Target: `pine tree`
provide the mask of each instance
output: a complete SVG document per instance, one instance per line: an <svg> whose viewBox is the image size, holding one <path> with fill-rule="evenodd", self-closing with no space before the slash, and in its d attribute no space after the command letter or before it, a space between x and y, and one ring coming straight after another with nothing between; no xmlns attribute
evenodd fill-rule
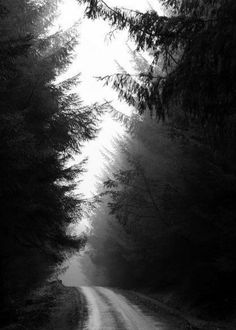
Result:
<svg viewBox="0 0 236 330"><path fill-rule="evenodd" d="M69 92L78 80L76 76L56 85L55 78L70 64L73 57L73 49L77 42L78 27L74 26L66 31L60 31L50 35L50 27L56 15L57 1L46 1L40 2L16 0L10 2L2 0L0 6L1 11L0 58L0 72L1 76L0 91L1 112L0 117L0 146L1 162L0 169L1 191L1 205L0 209L1 219L1 293L3 305L13 305L33 288L53 273L56 268L69 254L83 246L85 241L85 237L76 237L70 234L69 226L80 219L82 210L83 198L73 193L74 180L84 169L84 162L72 168L68 164L68 160L74 152L79 152L82 142L94 137L97 129L96 124L102 110L101 106L95 105L88 107L82 104L77 94Z"/></svg>
<svg viewBox="0 0 236 330"><path fill-rule="evenodd" d="M112 27L121 30L127 28L130 36L136 44L136 50L142 50L147 51L153 55L153 62L147 71L139 73L139 80L128 74L120 74L104 77L104 82L112 85L129 104L133 105L137 97L139 101L139 109L141 113L146 109L152 110L154 105L156 113L159 118L172 118L175 125L184 126L184 129L197 125L201 131L200 134L212 148L218 149L230 158L231 163L235 161L235 155L233 151L235 144L235 78L235 53L236 49L235 42L235 2L227 0L214 1L210 0L200 1L178 1L166 0L160 1L166 9L166 15L160 15L151 9L145 13L134 11L128 12L118 8L111 8L103 0L89 1L81 1L87 4L87 16L93 19L99 17L109 22ZM161 66L161 73L154 74L155 66Z"/></svg>
<svg viewBox="0 0 236 330"><path fill-rule="evenodd" d="M133 76L121 69L117 75L99 77L105 84L109 84L131 105L135 106L142 116L147 110L155 114L164 124L154 122L144 117L132 125L132 134L123 151L127 157L124 168L118 167L105 181L105 191L102 195L108 195L110 211L136 243L136 250L129 259L134 278L135 285L170 291L185 303L187 298L205 317L223 317L233 311L235 291L232 290L235 274L235 202L235 130L235 21L236 3L231 0L206 0L202 1L176 0L161 0L166 9L166 14L160 15L152 10L142 13L135 11L125 11L119 8L111 8L104 0L80 1L87 4L87 16L93 19L100 17L109 22L112 27L121 30L126 29L136 45L136 51L146 51L153 55L153 62L149 65L140 66L140 58L136 58L138 73Z"/></svg>

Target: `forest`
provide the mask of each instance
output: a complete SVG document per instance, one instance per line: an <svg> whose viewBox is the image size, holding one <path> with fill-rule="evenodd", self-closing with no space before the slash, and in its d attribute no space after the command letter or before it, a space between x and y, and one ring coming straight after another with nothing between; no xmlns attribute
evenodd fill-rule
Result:
<svg viewBox="0 0 236 330"><path fill-rule="evenodd" d="M0 122L0 188L1 202L0 207L1 231L0 236L1 322L4 326L17 317L17 310L29 293L50 278L60 273L64 261L78 251L89 245L88 256L82 261L84 272L95 285L105 285L129 289L146 290L170 299L173 303L195 311L199 317L208 320L225 320L235 316L236 239L236 124L235 101L236 47L236 2L232 0L160 0L165 15L160 15L152 8L145 13L111 6L103 0L77 0L85 9L84 15L91 20L103 19L109 23L112 31L127 30L136 48L130 51L135 74L131 74L118 65L118 73L96 78L105 85L111 86L134 110L130 117L105 104L84 105L79 96L73 89L80 79L79 74L58 84L55 79L73 62L74 50L78 43L77 26L55 32L50 28L57 15L58 0L0 0L0 101L1 105ZM106 166L101 177L97 193L91 202L75 192L75 179L82 177L86 167L85 160L74 166L68 165L72 154L81 152L83 143L96 137L101 117L106 110L126 127L125 137L115 139L115 152L105 151ZM76 236L71 228L82 219L85 207L89 207L92 234ZM144 50L152 58L151 63L141 54Z"/></svg>

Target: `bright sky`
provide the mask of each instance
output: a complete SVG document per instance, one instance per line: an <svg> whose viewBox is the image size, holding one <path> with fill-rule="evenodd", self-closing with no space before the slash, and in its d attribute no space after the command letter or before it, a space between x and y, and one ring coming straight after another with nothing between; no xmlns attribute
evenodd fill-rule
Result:
<svg viewBox="0 0 236 330"><path fill-rule="evenodd" d="M83 18L79 27L80 37L80 41L76 51L76 56L72 64L66 73L61 79L81 73L81 83L75 88L86 105L96 102L104 102L104 100L113 100L113 106L118 110L127 114L131 114L132 110L124 102L118 101L116 93L111 88L102 86L94 77L120 72L115 62L116 61L128 71L132 73L131 59L126 44L128 36L126 31L119 32L112 41L107 41L107 35L110 30L108 23L101 20L93 21ZM105 149L113 150L112 141L118 134L123 135L124 129L121 124L113 120L111 116L107 114L103 119L100 132L96 139L85 144L81 155L74 155L74 163L88 156L87 171L83 177L82 183L78 187L78 192L82 193L89 198L96 192L96 186L97 178L102 172L104 161L101 151ZM81 9L75 0L64 0L61 10L61 15L58 24L64 29L70 27L74 22L83 17ZM68 262L69 267L67 271L61 278L66 285L86 285L85 277L81 273L77 255ZM145 0L107 0L106 2L111 6L117 6L142 11L150 9L150 5L159 12L160 8L157 0L149 0L149 3ZM88 222L85 218L78 227L77 231L82 231ZM133 48L130 40L129 45Z"/></svg>
<svg viewBox="0 0 236 330"><path fill-rule="evenodd" d="M104 100L113 100L113 105L118 110L127 114L131 114L131 109L123 102L118 101L116 93L111 88L102 86L101 82L99 82L93 77L119 72L115 60L128 71L133 71L129 62L130 58L126 44L128 36L126 31L119 32L112 41L108 40L107 35L110 30L108 23L101 20L94 21L83 18L79 27L80 37L79 45L76 50L77 55L66 75L73 75L79 72L81 73L81 82L77 88L79 94L86 105L95 102L104 102ZM96 139L86 144L83 150L83 156L88 157L87 172L83 177L83 181L79 187L79 191L83 193L87 197L91 197L96 190L96 177L102 171L103 163L102 155L100 151L105 148L112 149L112 139L118 134L122 134L123 130L122 125L116 122L107 114L102 123L102 128L100 133ZM64 0L61 10L61 15L59 23L62 28L67 28L74 22L83 17L83 11L75 0ZM107 0L108 6L116 6L143 11L150 9L150 5L159 11L158 0L150 0L149 3L145 0ZM74 156L75 161L81 160L81 156ZM128 44L132 47L130 40Z"/></svg>

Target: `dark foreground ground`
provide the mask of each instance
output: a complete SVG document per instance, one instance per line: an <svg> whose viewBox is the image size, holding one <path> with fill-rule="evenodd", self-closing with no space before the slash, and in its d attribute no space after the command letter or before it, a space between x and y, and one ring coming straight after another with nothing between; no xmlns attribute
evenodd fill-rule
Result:
<svg viewBox="0 0 236 330"><path fill-rule="evenodd" d="M154 330L152 329L162 330L236 330L236 325L231 322L214 322L204 321L189 315L185 312L167 305L157 297L146 292L141 293L136 291L123 290L111 288L95 287L86 287L76 288L63 286L60 280L45 284L46 285L32 294L22 305L17 314L17 321L11 322L6 326L0 326L1 330L118 330Z"/></svg>
<svg viewBox="0 0 236 330"><path fill-rule="evenodd" d="M147 293L143 293L123 290L124 296L135 304L139 306L146 313L153 313L157 315L161 319L165 320L169 320L176 326L175 330L179 329L200 330L236 330L236 322L231 320L224 322L220 322L208 321L200 319L180 308L176 308L172 307L170 301L167 306L167 304L162 302L158 295Z"/></svg>
<svg viewBox="0 0 236 330"><path fill-rule="evenodd" d="M84 296L80 294L76 288L63 286L60 281L55 281L47 284L30 295L26 301L22 302L22 306L17 310L17 317L15 321L11 322L6 326L0 325L0 329L5 330L75 330L83 328L83 323L86 318L86 303L84 300Z"/></svg>

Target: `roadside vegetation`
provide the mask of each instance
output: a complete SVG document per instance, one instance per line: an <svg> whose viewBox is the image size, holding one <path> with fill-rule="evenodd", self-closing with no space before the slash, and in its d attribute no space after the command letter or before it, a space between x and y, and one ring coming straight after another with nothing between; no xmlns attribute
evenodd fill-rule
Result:
<svg viewBox="0 0 236 330"><path fill-rule="evenodd" d="M12 319L6 327L0 327L4 330L19 330L23 329L38 330L50 330L54 329L59 330L74 330L83 329L84 321L85 323L87 313L84 298L76 288L68 287L63 286L60 281L53 281L49 282L46 282L35 290L31 291L30 295L25 299L17 310L15 319Z"/></svg>

